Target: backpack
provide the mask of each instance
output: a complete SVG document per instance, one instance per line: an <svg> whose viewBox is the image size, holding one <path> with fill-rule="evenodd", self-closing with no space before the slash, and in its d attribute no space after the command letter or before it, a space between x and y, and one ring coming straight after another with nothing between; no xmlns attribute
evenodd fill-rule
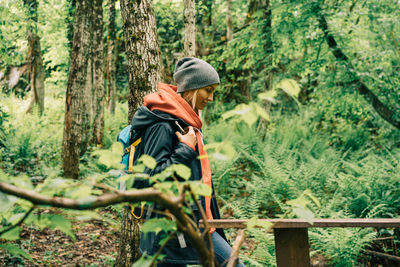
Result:
<svg viewBox="0 0 400 267"><path fill-rule="evenodd" d="M132 126L130 125L124 128L118 135L117 140L118 141L123 144L123 151L121 163L126 167L123 169L129 173L131 173L133 169L133 164L135 149L139 144L141 141L141 137L132 130Z"/></svg>

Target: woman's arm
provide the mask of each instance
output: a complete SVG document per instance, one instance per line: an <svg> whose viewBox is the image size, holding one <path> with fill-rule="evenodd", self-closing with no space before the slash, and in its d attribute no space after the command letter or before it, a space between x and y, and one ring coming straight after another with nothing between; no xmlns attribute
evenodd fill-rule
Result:
<svg viewBox="0 0 400 267"><path fill-rule="evenodd" d="M187 166L196 158L197 154L195 150L183 142L179 142L174 130L169 122L160 122L162 123L157 123L149 127L145 132L142 139L144 147L143 154L147 154L155 159L157 163L156 167L152 170L146 171L150 176L161 172L169 166L173 164L183 164Z"/></svg>

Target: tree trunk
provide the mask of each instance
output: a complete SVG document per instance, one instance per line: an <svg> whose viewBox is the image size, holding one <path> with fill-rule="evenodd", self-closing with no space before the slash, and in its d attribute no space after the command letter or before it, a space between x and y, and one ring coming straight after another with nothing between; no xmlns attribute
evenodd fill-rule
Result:
<svg viewBox="0 0 400 267"><path fill-rule="evenodd" d="M63 164L64 176L72 178L79 178L79 163L80 155L86 151L87 143L86 135L89 127L89 120L87 112L88 106L85 100L85 89L90 41L90 15L92 8L92 1L88 0L77 0L76 5L74 30L69 73L66 94L65 119L63 141Z"/></svg>
<svg viewBox="0 0 400 267"><path fill-rule="evenodd" d="M320 28L324 33L326 41L331 51L335 57L339 62L343 62L347 68L349 73L354 77L352 82L361 95L364 97L367 102L371 104L375 111L385 120L398 129L400 129L400 120L398 120L393 107L389 107L385 106L373 92L363 83L358 75L353 71L354 69L350 61L340 48L332 34L329 30L328 24L319 6L315 6L315 10L317 14Z"/></svg>
<svg viewBox="0 0 400 267"><path fill-rule="evenodd" d="M226 1L227 7L226 17L227 31L226 35L227 41L227 42L231 41L233 38L233 30L232 13L232 0L228 0Z"/></svg>
<svg viewBox="0 0 400 267"><path fill-rule="evenodd" d="M143 222L143 220L140 220L133 217L130 211L131 211L129 207L124 207L123 211L120 235L120 241L117 258L116 258L114 266L117 267L130 267L136 260L140 258L139 250L140 240L140 226Z"/></svg>
<svg viewBox="0 0 400 267"><path fill-rule="evenodd" d="M93 143L98 145L102 144L102 140L104 127L104 80L103 57L103 15L102 0L94 0L93 3L94 5L93 12L94 10L93 25L93 73L94 98L93 105L94 103L93 124Z"/></svg>
<svg viewBox="0 0 400 267"><path fill-rule="evenodd" d="M115 18L116 14L115 9L115 0L109 0L108 13L109 11L109 19L107 27L108 28L107 45L107 63L106 67L107 83L107 103L108 109L111 114L115 114L116 100L116 55L117 57L116 50L116 29Z"/></svg>
<svg viewBox="0 0 400 267"><path fill-rule="evenodd" d="M264 70L264 90L272 90L272 85L273 73L271 68L272 64L273 49L272 36L272 16L270 0L262 0L263 17L262 26L262 30L264 43L265 59L262 65L262 69Z"/></svg>
<svg viewBox="0 0 400 267"><path fill-rule="evenodd" d="M125 49L127 58L129 74L129 84L130 94L128 102L129 110L128 117L129 123L137 109L143 102L143 97L148 93L156 91L158 83L160 79L160 71L161 67L159 43L158 43L155 17L152 5L152 1L148 0L139 0L133 1L125 0L121 0L121 13L123 21L123 27L125 39Z"/></svg>
<svg viewBox="0 0 400 267"><path fill-rule="evenodd" d="M37 10L38 4L36 0L24 0L24 5L28 10L29 26L27 34L29 47L27 56L27 60L28 70L30 74L30 85L32 93L31 101L28 108L26 112L29 113L32 109L35 104L38 104L40 114L42 114L44 110L44 96L45 92L44 83L44 70L39 36L37 34Z"/></svg>
<svg viewBox="0 0 400 267"><path fill-rule="evenodd" d="M195 8L195 1L193 0L184 0L184 21L185 25L184 38L184 56L193 57L195 56L196 47L195 43L196 39L195 18L196 9Z"/></svg>

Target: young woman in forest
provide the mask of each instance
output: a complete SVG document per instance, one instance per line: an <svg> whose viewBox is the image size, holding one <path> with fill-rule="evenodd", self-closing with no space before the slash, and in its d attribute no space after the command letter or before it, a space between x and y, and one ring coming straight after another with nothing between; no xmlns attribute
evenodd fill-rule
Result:
<svg viewBox="0 0 400 267"><path fill-rule="evenodd" d="M132 121L132 129L141 136L141 142L136 148L134 163L142 154L150 155L158 162L154 169L146 171L150 176L160 172L172 164L184 164L191 169L191 180L201 180L213 189L209 160L206 156L201 129L202 125L201 112L208 103L213 100L214 91L220 82L218 74L212 66L203 60L187 57L178 61L175 68L174 77L177 86L160 83L158 87L158 92L145 96L143 106L136 112ZM199 264L197 253L181 233L174 238L170 240L162 252L167 257L157 266L186 266L186 264ZM231 251L223 230L214 228L210 230L214 248L214 252L217 266L224 266L229 258ZM154 255L160 248L159 242L161 238L160 234L149 233L141 235L140 250L141 254L145 252L149 255ZM208 219L219 219L220 215L213 190L212 197L201 197L200 201ZM151 218L158 217L161 215L150 211L161 207L148 207L144 218ZM200 214L196 207L192 206L197 219L200 219ZM245 266L240 263L236 266Z"/></svg>

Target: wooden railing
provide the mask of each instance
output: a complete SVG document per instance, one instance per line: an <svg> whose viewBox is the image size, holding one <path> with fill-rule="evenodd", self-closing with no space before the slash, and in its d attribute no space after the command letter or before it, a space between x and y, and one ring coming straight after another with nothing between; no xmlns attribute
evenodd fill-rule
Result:
<svg viewBox="0 0 400 267"><path fill-rule="evenodd" d="M338 227L359 227L400 228L400 219L315 219L312 224L304 220L298 219L264 219L260 221L264 221L270 222L274 225L272 227L274 233L275 241L276 257L277 267L301 267L310 266L309 246L308 233L308 228L319 227L317 228ZM246 224L248 220L221 219L219 220L208 220L209 227L220 228L247 228ZM393 256L393 260L400 259L400 257Z"/></svg>

